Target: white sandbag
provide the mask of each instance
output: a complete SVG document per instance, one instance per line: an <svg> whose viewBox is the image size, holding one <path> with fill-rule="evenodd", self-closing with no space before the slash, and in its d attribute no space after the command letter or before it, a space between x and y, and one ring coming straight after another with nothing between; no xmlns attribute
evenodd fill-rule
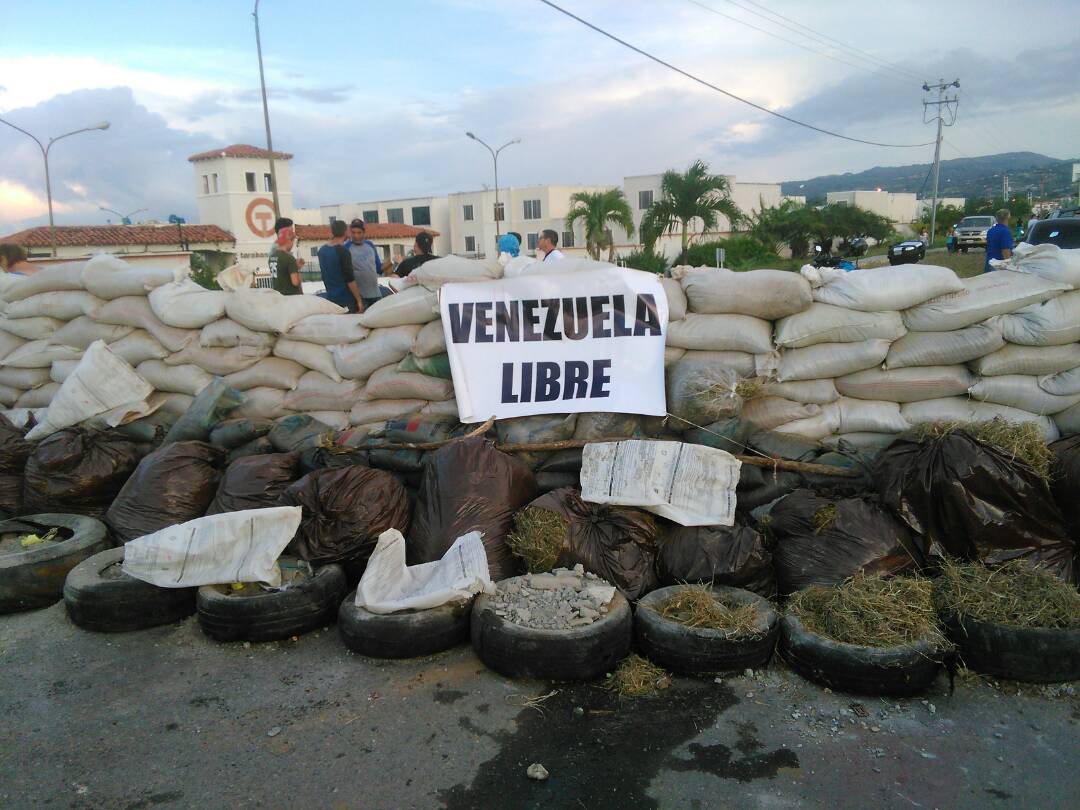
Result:
<svg viewBox="0 0 1080 810"><path fill-rule="evenodd" d="M229 387L242 391L258 387L278 388L286 391L295 389L303 375L309 372L308 368L293 360L268 356L246 369L226 376L224 380Z"/></svg>
<svg viewBox="0 0 1080 810"><path fill-rule="evenodd" d="M34 317L15 319L0 318L0 330L11 334L28 341L47 339L65 324L61 320L48 317Z"/></svg>
<svg viewBox="0 0 1080 810"><path fill-rule="evenodd" d="M439 402L429 402L422 407L418 415L425 419L450 419L457 420L459 415L459 411L456 399L452 398L447 400Z"/></svg>
<svg viewBox="0 0 1080 810"><path fill-rule="evenodd" d="M361 383L351 380L334 380L319 371L308 371L300 379L295 389L287 392L283 402L284 407L292 410L305 412L319 410L326 410L348 412L359 398Z"/></svg>
<svg viewBox="0 0 1080 810"><path fill-rule="evenodd" d="M7 302L7 292L24 278L24 276L4 271L0 268L0 304Z"/></svg>
<svg viewBox="0 0 1080 810"><path fill-rule="evenodd" d="M821 413L821 406L813 404L807 404L779 397L767 396L762 396L744 402L740 416L744 420L752 423L761 429L770 430L784 424L817 416Z"/></svg>
<svg viewBox="0 0 1080 810"><path fill-rule="evenodd" d="M423 326L417 335L411 347L411 352L415 357L424 358L447 352L446 342L441 320L436 320Z"/></svg>
<svg viewBox="0 0 1080 810"><path fill-rule="evenodd" d="M1080 366L1054 374L1039 377L1039 386L1048 393L1056 395L1066 395L1080 394Z"/></svg>
<svg viewBox="0 0 1080 810"><path fill-rule="evenodd" d="M954 421L964 423L977 423L986 422L998 418L1010 423L1020 424L1030 422L1037 424L1040 428L1046 441L1051 442L1059 438L1059 433L1053 421L1048 417L1010 407L987 402L981 402L962 397L953 397L902 404L901 411L903 418L913 426L928 423Z"/></svg>
<svg viewBox="0 0 1080 810"><path fill-rule="evenodd" d="M1066 293L1041 303L1036 303L1000 317L998 324L1006 341L1027 346L1041 346L1062 345L1080 341L1080 291Z"/></svg>
<svg viewBox="0 0 1080 810"><path fill-rule="evenodd" d="M169 326L186 329L199 329L223 317L229 292L208 290L189 278L160 286L150 292L148 298L152 311L164 323Z"/></svg>
<svg viewBox="0 0 1080 810"><path fill-rule="evenodd" d="M184 416L190 408L194 401L194 396L173 392L155 392L149 399L151 406L162 413L178 416ZM230 412L230 418L234 415Z"/></svg>
<svg viewBox="0 0 1080 810"><path fill-rule="evenodd" d="M62 326L47 339L49 343L84 349L97 340L102 340L106 343L110 344L120 340L133 332L133 327L99 323L88 316L80 316Z"/></svg>
<svg viewBox="0 0 1080 810"><path fill-rule="evenodd" d="M334 359L327 347L318 344L292 340L281 336L275 344L273 351L274 356L295 361L309 369L320 372L335 382L340 382L342 378L335 366Z"/></svg>
<svg viewBox="0 0 1080 810"><path fill-rule="evenodd" d="M133 366L137 366L145 360L156 359L163 359L169 355L169 351L154 337L147 331L139 329L109 345L111 351ZM126 327L109 327L113 328L128 328Z"/></svg>
<svg viewBox="0 0 1080 810"><path fill-rule="evenodd" d="M991 260L990 264L997 270L1002 269L1031 274L1053 281L1069 285L1074 288L1080 288L1080 249L1063 249L1052 243L1033 245L1024 241L1015 246L1009 259L999 260Z"/></svg>
<svg viewBox="0 0 1080 810"><path fill-rule="evenodd" d="M123 573L160 587L179 588L239 582L261 582L275 588L282 584L277 560L299 528L303 508L296 506L281 506L209 515L168 527L128 542L124 547Z"/></svg>
<svg viewBox="0 0 1080 810"><path fill-rule="evenodd" d="M226 268L215 276L215 281L221 290L228 291L234 291L253 287L255 280L255 275L253 271L238 264L234 264Z"/></svg>
<svg viewBox="0 0 1080 810"><path fill-rule="evenodd" d="M0 331L0 358L1 360L17 348L25 343L24 339L5 331Z"/></svg>
<svg viewBox="0 0 1080 810"><path fill-rule="evenodd" d="M892 344L883 367L890 369L918 366L952 365L968 362L996 351L1006 345L996 318L988 322L953 331L941 332L910 332Z"/></svg>
<svg viewBox="0 0 1080 810"><path fill-rule="evenodd" d="M769 322L755 317L736 314L701 314L689 313L682 319L669 324L665 345L699 351L735 351L755 354L772 352L771 326Z"/></svg>
<svg viewBox="0 0 1080 810"><path fill-rule="evenodd" d="M276 336L268 333L257 332L227 318L222 318L204 326L200 332L198 344L206 348L232 348L243 346L271 349L276 341ZM336 316L314 316L318 317L338 317Z"/></svg>
<svg viewBox="0 0 1080 810"><path fill-rule="evenodd" d="M674 278L661 277L659 280L667 298L669 313L669 322L682 319L686 314L688 306L687 297L680 282Z"/></svg>
<svg viewBox="0 0 1080 810"><path fill-rule="evenodd" d="M16 282L8 286L4 293L4 300L8 302L20 301L40 293L76 290L83 290L82 276L86 261L75 261L67 263L45 266L32 275L16 277Z"/></svg>
<svg viewBox="0 0 1080 810"><path fill-rule="evenodd" d="M394 327L409 324L424 324L437 320L439 316L438 294L436 290L431 290L419 285L411 285L400 292L381 299L367 309L359 317L360 324L368 328Z"/></svg>
<svg viewBox="0 0 1080 810"><path fill-rule="evenodd" d="M308 415L336 431L340 431L348 429L350 425L349 415L348 411L337 411L318 410L314 411L305 411ZM310 372L309 373L315 374L318 372Z"/></svg>
<svg viewBox="0 0 1080 810"><path fill-rule="evenodd" d="M420 284L429 287L438 287L445 283L472 282L495 280L501 278L503 274L502 267L496 258L482 259L470 259L452 255L429 260L413 270L410 277Z"/></svg>
<svg viewBox="0 0 1080 810"><path fill-rule="evenodd" d="M18 400L25 392L11 387L0 385L0 404L5 408L12 408Z"/></svg>
<svg viewBox="0 0 1080 810"><path fill-rule="evenodd" d="M852 433L843 433L826 437L821 440L822 444L828 448L840 450L851 449L863 451L884 449L896 441L897 435L892 433L854 432Z"/></svg>
<svg viewBox="0 0 1080 810"><path fill-rule="evenodd" d="M62 383L71 375L78 366L79 360L59 360L53 362L49 368L49 377L53 382Z"/></svg>
<svg viewBox="0 0 1080 810"><path fill-rule="evenodd" d="M14 368L0 367L0 385L25 391L44 385L50 381L50 368Z"/></svg>
<svg viewBox="0 0 1080 810"><path fill-rule="evenodd" d="M256 387L244 391L244 401L240 406L229 414L229 418L251 418L274 419L290 415L295 411L286 407L284 402L287 391L277 388L263 387Z"/></svg>
<svg viewBox="0 0 1080 810"><path fill-rule="evenodd" d="M848 271L838 268L804 266L800 274L808 280L813 288L813 299L819 302L866 312L893 311L904 310L935 298L962 291L965 285L950 268L926 264L913 264L900 267L889 266L857 269Z"/></svg>
<svg viewBox="0 0 1080 810"><path fill-rule="evenodd" d="M910 331L931 331L936 332L957 330L985 320L994 316L1015 311L1051 298L1070 288L1066 285L1053 282L1035 276L1003 270L987 273L963 280L963 290L938 297L902 312L905 324ZM917 267L922 265L904 265L903 272L909 267Z"/></svg>
<svg viewBox="0 0 1080 810"><path fill-rule="evenodd" d="M681 358L665 370L665 377L670 379L673 374L678 374L689 377L699 373L709 373L717 369L729 369L738 377L753 377L755 372L754 355L742 352L727 352L693 351L688 350Z"/></svg>
<svg viewBox="0 0 1080 810"><path fill-rule="evenodd" d="M128 326L147 331L167 349L171 352L177 352L197 337L197 332L171 327L161 322L153 312L147 299L140 296L126 296L111 300L91 313L92 318L101 323Z"/></svg>
<svg viewBox="0 0 1080 810"><path fill-rule="evenodd" d="M980 380L969 389L970 397L981 402L989 402L1019 409L1036 414L1054 414L1064 410L1080 402L1080 394L1072 395L1057 395L1051 394L1040 388L1037 377L1022 375L1003 375L994 377L987 377Z"/></svg>
<svg viewBox="0 0 1080 810"><path fill-rule="evenodd" d="M976 377L963 365L942 366L914 367L889 370L873 368L836 378L835 383L837 391L844 396L864 400L876 400L900 403L965 395L970 387L976 383Z"/></svg>
<svg viewBox="0 0 1080 810"><path fill-rule="evenodd" d="M180 393L195 396L213 380L213 376L194 365L168 365L160 360L147 360L136 366L136 371L157 391Z"/></svg>
<svg viewBox="0 0 1080 810"><path fill-rule="evenodd" d="M823 405L834 402L839 398L839 394L832 379L805 380L782 382L765 382L760 389L760 395L784 398L802 403Z"/></svg>
<svg viewBox="0 0 1080 810"><path fill-rule="evenodd" d="M396 400L358 401L350 411L350 422L354 425L369 425L409 417L419 413L421 409L430 403L424 400L412 399L414 400Z"/></svg>
<svg viewBox="0 0 1080 810"><path fill-rule="evenodd" d="M690 312L713 314L741 314L769 320L776 320L805 310L812 302L810 286L800 275L794 272L766 269L738 272L725 269L700 268L681 273L681 283L686 295Z"/></svg>
<svg viewBox="0 0 1080 810"><path fill-rule="evenodd" d="M205 348L193 342L177 353L171 355L164 360L167 365L178 365L193 364L213 375L229 375L250 367L270 354L270 348L257 348L249 346L239 346L231 348Z"/></svg>
<svg viewBox="0 0 1080 810"><path fill-rule="evenodd" d="M10 319L37 317L49 317L64 321L69 321L78 317L88 315L105 301L83 290L66 291L41 293L9 304L4 308L4 316Z"/></svg>
<svg viewBox="0 0 1080 810"><path fill-rule="evenodd" d="M1080 433L1080 405L1075 405L1053 416L1053 421L1061 436L1066 437L1075 435Z"/></svg>
<svg viewBox="0 0 1080 810"><path fill-rule="evenodd" d="M449 380L418 373L398 371L395 363L377 370L368 379L366 384L360 394L360 398L367 401L385 399L419 399L429 401L441 401L449 399L454 395L453 382Z"/></svg>
<svg viewBox="0 0 1080 810"><path fill-rule="evenodd" d="M797 380L814 380L841 376L879 365L888 353L890 342L886 340L869 340L859 343L833 343L819 344L802 348L784 350L781 355L776 379L781 382Z"/></svg>
<svg viewBox="0 0 1080 810"><path fill-rule="evenodd" d="M836 432L845 433L871 432L876 433L901 433L912 427L902 416L900 406L897 402L873 401L841 397L836 404L839 409L839 426Z"/></svg>
<svg viewBox="0 0 1080 810"><path fill-rule="evenodd" d="M259 288L238 290L230 293L226 299L226 313L229 318L255 331L284 334L303 318L318 314L345 314L347 310L321 297L312 295L284 295L272 289Z"/></svg>
<svg viewBox="0 0 1080 810"><path fill-rule="evenodd" d="M47 340L28 341L0 361L0 366L20 368L47 368L56 360L79 360L83 354L83 350L67 346L50 344Z"/></svg>
<svg viewBox="0 0 1080 810"><path fill-rule="evenodd" d="M1080 344L1072 343L1066 345L1048 346L1024 346L1009 344L995 352L973 361L970 366L973 371L982 376L997 376L1009 374L1034 375L1051 375L1061 373L1080 366Z"/></svg>
<svg viewBox="0 0 1080 810"><path fill-rule="evenodd" d="M789 422L774 428L774 432L798 436L817 441L837 432L840 426L840 411L838 403L831 403L820 407L820 412L814 416Z"/></svg>
<svg viewBox="0 0 1080 810"><path fill-rule="evenodd" d="M421 329L420 325L404 325L373 330L364 340L351 344L329 347L336 370L341 377L349 379L365 380L376 370L384 366L400 362L409 352Z"/></svg>
<svg viewBox="0 0 1080 810"><path fill-rule="evenodd" d="M682 348L665 346L664 355L664 362L665 368L675 363L684 356L687 350Z"/></svg>
<svg viewBox="0 0 1080 810"><path fill-rule="evenodd" d="M191 269L178 261L175 267L170 268L158 267L147 267L142 263L130 264L110 254L97 254L87 261L81 273L81 284L88 291L98 297L107 300L128 296L145 297L148 292L157 287L187 276Z"/></svg>
<svg viewBox="0 0 1080 810"><path fill-rule="evenodd" d="M874 339L897 340L907 333L900 312L866 312L820 303L813 303L808 309L780 320L776 323L774 341L778 347L797 348L823 343L848 343Z"/></svg>
<svg viewBox="0 0 1080 810"><path fill-rule="evenodd" d="M37 388L22 393L14 403L14 407L19 408L37 409L38 408L47 408L62 385L56 382L49 382Z"/></svg>
<svg viewBox="0 0 1080 810"><path fill-rule="evenodd" d="M593 270L620 270L624 269L603 261L597 261L587 257L566 255L563 259L556 261L539 261L522 256L517 257L508 264L504 273L505 277L519 276L576 274ZM510 269L514 268L513 275Z"/></svg>
<svg viewBox="0 0 1080 810"><path fill-rule="evenodd" d="M361 314L345 314L341 315L313 315L298 321L285 336L292 340L314 343L327 346L357 342L367 337L369 330L360 324Z"/></svg>
<svg viewBox="0 0 1080 810"><path fill-rule="evenodd" d="M151 384L134 370L130 365L111 352L104 342L98 340L87 349L79 365L53 396L44 420L26 435L29 440L41 439L61 429L76 425L97 415L140 404L145 408L145 401L152 392Z"/></svg>

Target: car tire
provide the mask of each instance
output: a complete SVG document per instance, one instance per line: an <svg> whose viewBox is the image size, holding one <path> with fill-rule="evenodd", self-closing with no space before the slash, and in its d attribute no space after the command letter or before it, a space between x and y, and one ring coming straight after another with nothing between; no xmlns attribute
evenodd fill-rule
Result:
<svg viewBox="0 0 1080 810"><path fill-rule="evenodd" d="M796 616L788 615L782 618L780 648L781 656L797 673L810 680L837 691L867 695L911 696L925 691L935 679L941 666L942 653L927 639L913 644L886 648L874 648L838 642L810 632Z"/></svg>
<svg viewBox="0 0 1080 810"><path fill-rule="evenodd" d="M85 629L101 632L126 632L171 623L192 615L196 609L196 588L167 588L159 587L130 576L118 569L124 558L124 549L120 547L106 550L85 559L68 572L63 589L63 596L68 615L75 624Z"/></svg>
<svg viewBox="0 0 1080 810"><path fill-rule="evenodd" d="M653 590L637 602L634 618L634 632L637 646L646 657L663 667L677 673L689 675L702 675L762 668L767 665L773 653L780 627L779 617L769 601L758 595L742 589L723 586L698 586L676 585ZM754 638L733 638L725 631L706 628L692 628L664 617L658 612L662 604L688 587L705 587L715 595L739 604L753 604L758 608L757 627L762 636Z"/></svg>
<svg viewBox="0 0 1080 810"><path fill-rule="evenodd" d="M629 603L620 593L616 592L606 613L590 625L566 630L545 630L526 627L508 622L495 614L493 598L483 593L478 596L473 606L471 621L471 636L474 649L486 666L508 677L561 681L592 680L610 671L629 653L632 634L632 619Z"/></svg>
<svg viewBox="0 0 1080 810"><path fill-rule="evenodd" d="M345 573L339 564L328 564L317 569L314 576L305 579L284 590L266 591L249 596L231 596L227 586L217 585L202 586L198 589L197 607L200 626L207 635L219 641L270 641L292 637L333 623L346 588Z"/></svg>
<svg viewBox="0 0 1080 810"><path fill-rule="evenodd" d="M1033 683L1054 683L1080 680L1080 628L1022 628L977 620L967 616L952 614L942 617L947 636L956 646L958 656L966 667L976 672L1003 679Z"/></svg>
<svg viewBox="0 0 1080 810"><path fill-rule="evenodd" d="M41 533L55 527L69 530L72 536L60 542L44 543L22 550L0 555L0 614L46 607L62 599L65 578L73 568L87 558L112 546L105 526L101 521L81 515L46 513L24 516L0 522L0 533L18 532Z"/></svg>
<svg viewBox="0 0 1080 810"><path fill-rule="evenodd" d="M368 657L399 659L426 656L441 652L464 642L469 638L472 600L456 602L428 609L402 611L390 614L377 614L355 605L355 589L342 601L338 614L338 628L342 641L350 650Z"/></svg>
<svg viewBox="0 0 1080 810"><path fill-rule="evenodd" d="M888 261L891 266L895 266L902 263L902 262L894 260L894 259L890 257Z"/></svg>

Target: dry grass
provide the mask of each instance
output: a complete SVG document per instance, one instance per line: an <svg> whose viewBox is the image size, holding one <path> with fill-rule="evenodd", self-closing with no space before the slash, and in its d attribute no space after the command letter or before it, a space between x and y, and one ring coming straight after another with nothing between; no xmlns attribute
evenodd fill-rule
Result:
<svg viewBox="0 0 1080 810"><path fill-rule="evenodd" d="M814 534L818 535L832 527L837 519L837 506L834 504L828 504L818 508L814 513L813 520Z"/></svg>
<svg viewBox="0 0 1080 810"><path fill-rule="evenodd" d="M614 672L607 675L604 687L622 697L640 697L653 694L670 686L670 677L665 670L639 655L631 654L621 662Z"/></svg>
<svg viewBox="0 0 1080 810"><path fill-rule="evenodd" d="M937 613L932 598L932 584L928 579L899 577L889 579L859 573L834 588L814 587L798 592L788 601L787 612L799 618L809 631L843 643L879 648L903 645L925 640L932 642L939 649L948 645L938 626Z"/></svg>
<svg viewBox="0 0 1080 810"><path fill-rule="evenodd" d="M670 598L659 607L658 612L660 616L691 628L701 628L727 631L730 636L742 638L760 637L764 633L756 624L758 614L756 604L729 604L717 597L705 587L690 585L681 588L676 595Z"/></svg>
<svg viewBox="0 0 1080 810"><path fill-rule="evenodd" d="M764 386L765 382L762 378L756 377L755 378L741 379L736 383L735 392L738 397L744 400L748 400L753 399L759 396Z"/></svg>
<svg viewBox="0 0 1080 810"><path fill-rule="evenodd" d="M545 509L534 507L527 507L515 513L514 520L515 527L507 536L506 541L512 552L526 562L529 573L541 573L551 571L565 542L568 530L568 522L563 516Z"/></svg>
<svg viewBox="0 0 1080 810"><path fill-rule="evenodd" d="M953 421L946 421L927 423L917 426L914 430L914 436L920 441L929 438L939 438L955 431L964 431L979 440L995 446L1010 456L1013 461L1024 464L1045 480L1049 480L1054 457L1046 444L1040 427L1033 423L1011 423L999 418L978 423L964 423Z"/></svg>
<svg viewBox="0 0 1080 810"><path fill-rule="evenodd" d="M992 569L980 563L961 563L946 559L942 565L942 574L934 583L934 599L939 608L956 612L977 620L1025 628L1060 628L1080 626L1080 594L1072 586L1020 558Z"/></svg>

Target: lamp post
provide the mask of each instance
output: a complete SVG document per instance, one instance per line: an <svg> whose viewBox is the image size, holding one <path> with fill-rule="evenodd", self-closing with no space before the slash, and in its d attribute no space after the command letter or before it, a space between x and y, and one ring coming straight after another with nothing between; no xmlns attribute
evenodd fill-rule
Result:
<svg viewBox="0 0 1080 810"><path fill-rule="evenodd" d="M107 120L99 123L50 138L47 144L43 144L35 135L1 118L0 123L3 123L31 138L38 146L42 153L44 164L49 219L51 254L54 258L57 254L57 250L51 190L51 183L48 160L49 152L54 144L61 139L85 132L108 129L110 125Z"/></svg>
<svg viewBox="0 0 1080 810"><path fill-rule="evenodd" d="M148 211L148 208L140 208L126 214L120 212L113 209L102 206L98 206L100 210L114 214L121 218L121 224L126 225L130 225L131 223L130 218L136 214L141 212Z"/></svg>
<svg viewBox="0 0 1080 810"><path fill-rule="evenodd" d="M269 116L261 48L261 44L258 12L259 0L255 0L253 13L259 66L261 93L270 170L272 199L275 217L281 217L279 202L278 190Z"/></svg>
<svg viewBox="0 0 1080 810"><path fill-rule="evenodd" d="M495 199L495 211L498 212L499 198L499 189L497 163L499 153L504 149L511 145L522 142L520 138L513 139L495 149L479 138L473 132L466 132L467 137L483 145L492 155L494 167ZM500 221L497 215L495 218L496 226L496 236L500 237Z"/></svg>

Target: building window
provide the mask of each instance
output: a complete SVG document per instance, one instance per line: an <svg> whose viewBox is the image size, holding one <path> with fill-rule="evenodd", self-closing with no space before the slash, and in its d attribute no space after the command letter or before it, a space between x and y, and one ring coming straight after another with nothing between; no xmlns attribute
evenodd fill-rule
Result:
<svg viewBox="0 0 1080 810"><path fill-rule="evenodd" d="M256 176L254 172L245 172L246 190L249 192L256 192Z"/></svg>
<svg viewBox="0 0 1080 810"><path fill-rule="evenodd" d="M473 236L467 236L464 238L465 246L465 253L476 253L476 238Z"/></svg>
<svg viewBox="0 0 1080 810"><path fill-rule="evenodd" d="M329 220L329 224L332 226L339 219L335 216L330 214Z"/></svg>
<svg viewBox="0 0 1080 810"><path fill-rule="evenodd" d="M639 190L639 210L647 210L653 203L653 190Z"/></svg>
<svg viewBox="0 0 1080 810"><path fill-rule="evenodd" d="M273 187L271 174L265 172L263 176L264 182L264 191L269 192L273 192Z"/></svg>
<svg viewBox="0 0 1080 810"><path fill-rule="evenodd" d="M318 257L318 252L319 248L316 246L310 248L310 255L313 259Z"/></svg>
<svg viewBox="0 0 1080 810"><path fill-rule="evenodd" d="M504 221L505 217L505 207L503 202L498 202L494 204L494 217L495 221L500 222Z"/></svg>
<svg viewBox="0 0 1080 810"><path fill-rule="evenodd" d="M430 206L414 206L412 209L412 224L415 226L424 226L431 225Z"/></svg>
<svg viewBox="0 0 1080 810"><path fill-rule="evenodd" d="M213 193L218 193L219 189L218 180L218 174L214 172L211 176L211 188Z"/></svg>
<svg viewBox="0 0 1080 810"><path fill-rule="evenodd" d="M379 221L378 209L374 210L367 210L363 211L362 218L366 224L377 224Z"/></svg>
<svg viewBox="0 0 1080 810"><path fill-rule="evenodd" d="M404 224L404 216L402 208L389 208L387 211L387 222L393 224Z"/></svg>
<svg viewBox="0 0 1080 810"><path fill-rule="evenodd" d="M574 248L574 235L573 231L563 231L561 238L562 243L561 247L568 248Z"/></svg>
<svg viewBox="0 0 1080 810"><path fill-rule="evenodd" d="M474 209L473 205L469 204L467 205L463 205L463 221L474 221Z"/></svg>
<svg viewBox="0 0 1080 810"><path fill-rule="evenodd" d="M537 247L538 239L538 233L529 233L526 235L527 241L527 249L531 251L535 251Z"/></svg>
<svg viewBox="0 0 1080 810"><path fill-rule="evenodd" d="M208 175L202 175L202 184L203 194L209 194L210 192L209 179Z"/></svg>
<svg viewBox="0 0 1080 810"><path fill-rule="evenodd" d="M533 200L524 200L524 207L523 218L527 220L540 219L541 217L541 202L538 198Z"/></svg>

